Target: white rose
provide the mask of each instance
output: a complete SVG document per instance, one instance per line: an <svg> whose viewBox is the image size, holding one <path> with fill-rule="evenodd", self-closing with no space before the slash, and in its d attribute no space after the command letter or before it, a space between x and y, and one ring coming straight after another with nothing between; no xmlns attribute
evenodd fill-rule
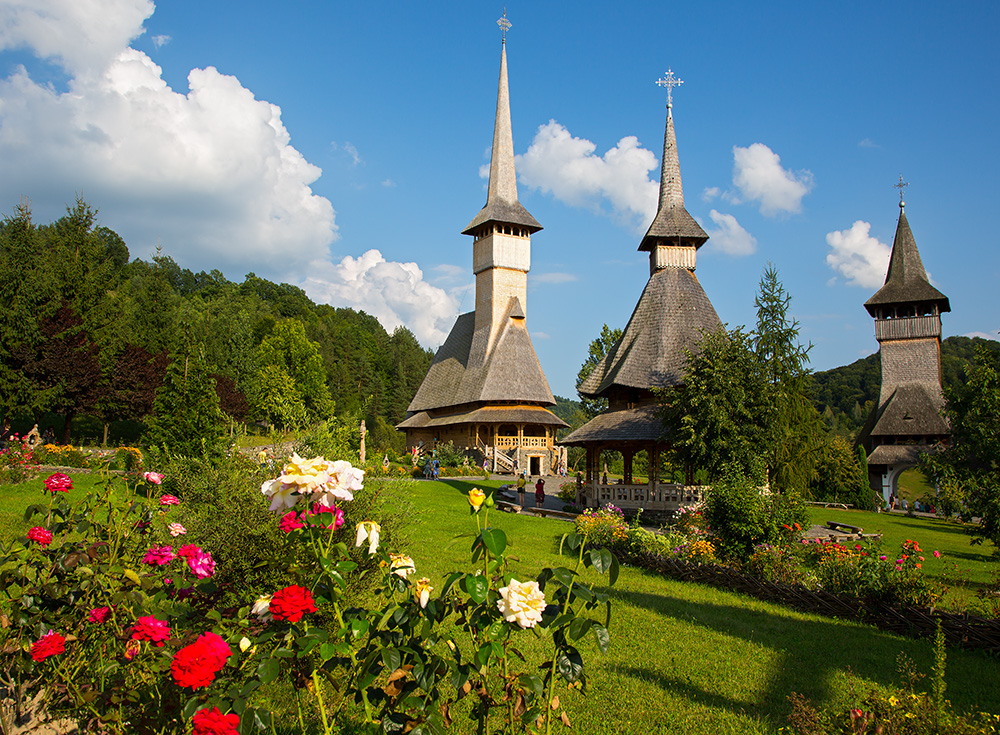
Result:
<svg viewBox="0 0 1000 735"><path fill-rule="evenodd" d="M263 595L252 605L251 613L264 622L270 622L273 618L270 612L269 607L272 597L271 595Z"/></svg>
<svg viewBox="0 0 1000 735"><path fill-rule="evenodd" d="M544 595L536 581L521 583L512 578L507 587L500 588L501 599L497 603L499 610L508 622L516 622L523 628L533 627L541 621L543 612L546 606Z"/></svg>
<svg viewBox="0 0 1000 735"><path fill-rule="evenodd" d="M368 555L372 555L376 553L379 542L380 526L374 522L368 521L364 521L357 524L356 547L360 547L367 539L369 543Z"/></svg>

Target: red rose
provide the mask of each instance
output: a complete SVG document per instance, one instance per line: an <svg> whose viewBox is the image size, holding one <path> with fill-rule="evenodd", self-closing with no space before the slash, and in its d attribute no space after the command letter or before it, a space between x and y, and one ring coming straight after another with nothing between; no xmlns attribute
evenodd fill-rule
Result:
<svg viewBox="0 0 1000 735"><path fill-rule="evenodd" d="M47 529L40 527L32 527L27 534L27 538L38 543L43 546L46 546L50 544L53 538L52 533Z"/></svg>
<svg viewBox="0 0 1000 735"><path fill-rule="evenodd" d="M49 657L58 654L63 653L65 649L65 638L53 630L51 630L31 646L31 656L36 662L40 662Z"/></svg>
<svg viewBox="0 0 1000 735"><path fill-rule="evenodd" d="M308 589L297 585L292 585L276 592L273 596L269 605L269 611L276 620L287 620L291 622L298 622L304 614L317 611L314 599Z"/></svg>
<svg viewBox="0 0 1000 735"><path fill-rule="evenodd" d="M56 473L49 476L44 482L45 487L49 492L54 494L58 492L67 492L73 488L72 481L70 477L62 473Z"/></svg>
<svg viewBox="0 0 1000 735"><path fill-rule="evenodd" d="M166 622L159 620L152 616L145 616L137 619L133 626L131 639L136 640L146 640L152 642L158 647L162 647L170 635L170 629Z"/></svg>
<svg viewBox="0 0 1000 735"><path fill-rule="evenodd" d="M171 665L171 669L175 682L180 686L186 686L193 689L206 686L212 683L217 672L222 669L232 652L223 639L213 633L205 633L193 643L179 650L175 656Z"/></svg>
<svg viewBox="0 0 1000 735"><path fill-rule="evenodd" d="M198 710L192 719L193 727L193 735L237 735L237 727L239 723L239 717L235 714L224 714L216 707L209 709Z"/></svg>

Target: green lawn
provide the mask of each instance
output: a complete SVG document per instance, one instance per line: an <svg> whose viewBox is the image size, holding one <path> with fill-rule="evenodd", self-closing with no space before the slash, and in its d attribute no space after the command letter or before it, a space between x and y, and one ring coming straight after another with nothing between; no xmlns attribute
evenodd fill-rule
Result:
<svg viewBox="0 0 1000 735"><path fill-rule="evenodd" d="M603 657L594 646L586 646L585 660L592 669L588 694L561 691L577 733L777 733L789 710L786 697L794 690L818 702L849 702L849 672L864 682L890 687L898 685L896 658L902 651L927 673L931 665L930 642L902 638L865 626L802 613L710 587L664 579L641 569L624 568L614 593L611 650ZM476 531L464 497L470 487L497 483L444 481L401 483L397 491L411 503L412 535L405 550L414 558L418 574L439 583L446 572L466 566L472 536L454 541L455 534ZM573 564L558 557L559 536L573 528L568 522L492 512L489 523L504 530L514 540L514 571L533 576L542 566ZM1000 693L994 683L1000 672L1000 661L982 653L952 650L948 660L948 694L958 709L1000 711ZM886 534L906 538L904 518L886 527ZM920 543L929 547L938 534L948 539L948 530L936 530ZM954 536L950 548L968 543L965 536Z"/></svg>
<svg viewBox="0 0 1000 735"><path fill-rule="evenodd" d="M818 703L855 704L850 692L859 685L897 686L896 656L905 652L925 674L931 666L931 642L898 637L863 625L802 613L715 588L665 579L641 569L625 567L613 592L612 647L604 656L589 641L581 647L590 676L586 694L562 688L557 692L573 723L572 732L594 734L645 733L778 733L790 709L785 697L795 690ZM415 560L417 576L428 576L438 589L449 570L469 568L469 549L476 527L464 495L473 486L496 487L500 481L386 481L383 492L395 494L405 508L408 536L392 543L392 550L410 554ZM841 520L885 533L887 545L895 547L906 538L916 538L925 548L946 550L940 568L929 563L927 572L940 575L945 564L963 553L975 554L976 575L988 576L989 557L968 546L967 536L943 522L818 509L815 521ZM532 577L544 566L572 565L572 560L558 556L559 538L573 528L568 522L493 512L488 515L491 525L504 529L513 543L511 569L521 579ZM1000 659L977 652L951 649L948 658L948 695L957 709L1000 712ZM41 498L39 479L25 487L0 487L0 511L5 537L23 532L22 509ZM546 650L546 640L527 633L518 638L525 655L534 660ZM472 733L473 727L466 718L456 717L453 733ZM78 493L99 478L77 474L73 479Z"/></svg>

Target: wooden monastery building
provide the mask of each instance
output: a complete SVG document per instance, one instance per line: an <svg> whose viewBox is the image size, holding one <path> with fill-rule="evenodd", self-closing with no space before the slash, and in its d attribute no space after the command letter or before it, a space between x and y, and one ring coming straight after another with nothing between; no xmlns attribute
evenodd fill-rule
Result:
<svg viewBox="0 0 1000 735"><path fill-rule="evenodd" d="M875 334L880 346L881 385L878 403L859 434L858 443L863 446L868 456L869 478L872 488L883 496L886 502L895 494L898 477L902 471L915 465L921 452L932 451L934 446L950 439L950 428L943 414L944 404L941 373L941 314L950 311L949 299L930 284L905 214L905 203L900 200L900 213L885 282L881 289L865 303L865 308L875 320Z"/></svg>
<svg viewBox="0 0 1000 735"><path fill-rule="evenodd" d="M672 87L680 83L669 70L666 78L658 82L669 90L657 214L637 249L649 253L649 279L620 339L580 386L578 392L589 398L607 398L609 409L564 438L560 443L586 449L585 500L592 507L610 502L626 510L639 509L664 513L701 498L700 488L663 482L659 476L660 452L669 446L653 389L680 386L686 364L686 350L694 350L704 331L712 332L721 327L721 321L695 274L697 250L710 238L685 208L672 110ZM621 483L608 484L600 472L603 451L620 451L624 459L624 477ZM648 483L633 482L633 458L645 451L649 469Z"/></svg>
<svg viewBox="0 0 1000 735"><path fill-rule="evenodd" d="M566 452L555 444L557 430L567 425L548 409L556 403L527 331L527 275L530 268L530 236L543 228L520 203L517 196L509 100L505 37L502 45L500 73L487 202L461 233L473 237L473 270L476 280L475 311L460 315L448 337L441 346L408 409L408 417L396 427L406 432L407 450L432 451L440 442L452 442L457 447L477 450L488 459L494 472L520 470L534 475L554 473ZM504 18L499 21L504 33L509 25Z"/></svg>

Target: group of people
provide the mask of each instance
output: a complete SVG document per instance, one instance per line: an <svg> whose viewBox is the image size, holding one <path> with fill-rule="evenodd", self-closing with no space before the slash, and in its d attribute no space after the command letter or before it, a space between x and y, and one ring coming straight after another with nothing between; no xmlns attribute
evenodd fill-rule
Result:
<svg viewBox="0 0 1000 735"><path fill-rule="evenodd" d="M525 498L527 482L527 478L526 473L518 475L517 486L518 498L521 507L525 507ZM544 487L545 483L540 475L535 484L535 507L542 507L544 503L545 497Z"/></svg>

